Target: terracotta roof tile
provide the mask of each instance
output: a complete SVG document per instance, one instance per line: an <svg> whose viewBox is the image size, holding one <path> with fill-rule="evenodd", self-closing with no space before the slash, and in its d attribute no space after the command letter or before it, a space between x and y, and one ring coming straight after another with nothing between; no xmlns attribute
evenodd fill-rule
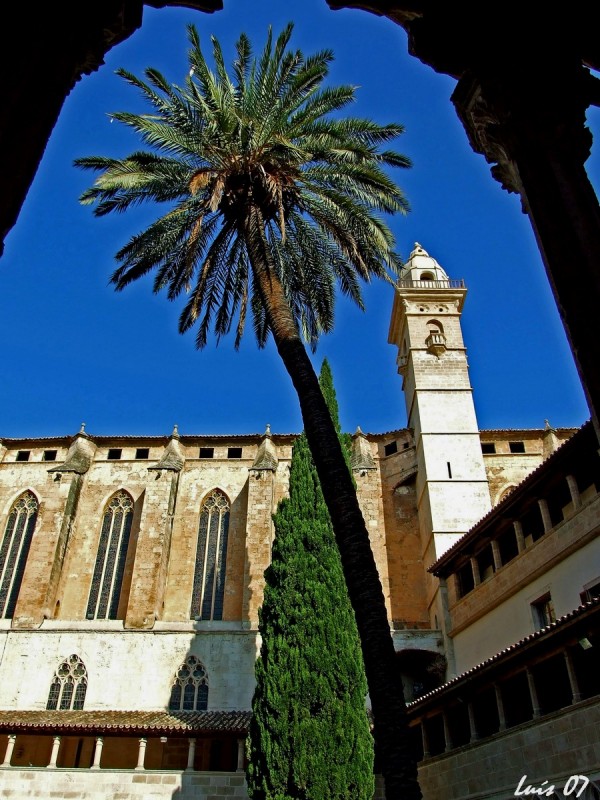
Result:
<svg viewBox="0 0 600 800"><path fill-rule="evenodd" d="M0 730L17 732L31 730L93 732L100 732L127 735L150 733L161 735L217 733L246 735L251 717L251 711L198 711L194 712L154 711L118 711L102 710L92 711L0 710Z"/></svg>

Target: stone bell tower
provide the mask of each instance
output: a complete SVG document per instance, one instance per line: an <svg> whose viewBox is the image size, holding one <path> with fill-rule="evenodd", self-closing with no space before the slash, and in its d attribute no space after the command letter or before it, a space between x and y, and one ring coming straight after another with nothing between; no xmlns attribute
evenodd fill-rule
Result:
<svg viewBox="0 0 600 800"><path fill-rule="evenodd" d="M492 508L481 448L460 321L466 290L463 280L452 280L434 258L433 259L417 242L397 283L388 340L398 348L398 370L402 376L409 428L413 429L418 470L416 488L422 551L425 566L429 566Z"/></svg>

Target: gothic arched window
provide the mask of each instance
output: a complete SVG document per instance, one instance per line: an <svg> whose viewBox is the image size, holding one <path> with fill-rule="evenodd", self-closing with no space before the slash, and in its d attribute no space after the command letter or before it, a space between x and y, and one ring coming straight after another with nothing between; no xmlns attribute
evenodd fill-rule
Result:
<svg viewBox="0 0 600 800"><path fill-rule="evenodd" d="M104 513L100 538L86 614L88 619L117 619L120 596L133 516L133 501L130 495L120 490L110 501Z"/></svg>
<svg viewBox="0 0 600 800"><path fill-rule="evenodd" d="M196 656L190 655L178 669L171 692L169 703L169 711L194 711L207 709L208 693L208 680L205 668Z"/></svg>
<svg viewBox="0 0 600 800"><path fill-rule="evenodd" d="M6 527L0 548L0 617L12 619L36 522L38 510L38 502L32 492L27 491L17 499L10 510Z"/></svg>
<svg viewBox="0 0 600 800"><path fill-rule="evenodd" d="M204 620L222 620L230 505L225 495L221 491L214 489L203 502L200 518L190 618Z"/></svg>
<svg viewBox="0 0 600 800"><path fill-rule="evenodd" d="M47 710L79 710L83 709L87 685L87 673L84 663L77 655L73 654L63 661L57 669L50 687L47 705Z"/></svg>

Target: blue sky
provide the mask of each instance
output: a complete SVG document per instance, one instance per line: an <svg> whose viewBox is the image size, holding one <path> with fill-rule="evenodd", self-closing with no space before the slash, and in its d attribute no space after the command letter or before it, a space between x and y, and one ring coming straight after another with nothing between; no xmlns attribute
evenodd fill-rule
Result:
<svg viewBox="0 0 600 800"><path fill-rule="evenodd" d="M275 432L298 432L302 426L296 396L272 346L258 352L250 328L238 353L229 339L196 352L193 334L178 335L177 320L182 304L152 294L149 280L116 294L108 284L117 249L151 217L147 212L98 219L77 201L93 176L72 166L74 158L91 155L125 155L139 145L118 123L110 123L110 112L140 108L138 95L113 73L120 66L140 75L147 66L158 67L171 81L181 83L186 73L186 23L194 22L208 48L210 33L218 36L231 62L235 39L245 30L259 51L269 23L277 33L290 19L296 23L292 43L308 54L327 46L335 51L330 83L350 83L359 87L353 114L404 124L406 131L395 146L413 160L414 168L393 173L411 202L411 214L391 220L399 252L406 258L418 240L453 278L464 278L469 289L462 320L480 428L542 427L546 418L555 426L578 426L590 416L528 219L521 213L519 197L506 193L491 177L484 158L472 152L449 98L455 83L407 54L407 37L401 28L361 11L329 12L323 0L225 0L225 10L211 15L180 9L145 9L142 29L107 54L105 65L95 74L82 78L69 97L0 263L0 307L3 353L0 392L0 437L70 435L85 421L89 434L165 434L177 423L182 434L259 432L268 421ZM387 343L393 289L384 283L365 287L366 313L339 300L335 333L323 338L313 359L317 369L327 356L334 372L343 429L382 432L405 426L406 418L395 349ZM600 180L598 143L586 167L597 190ZM600 111L594 108L588 117L591 131L600 137Z"/></svg>

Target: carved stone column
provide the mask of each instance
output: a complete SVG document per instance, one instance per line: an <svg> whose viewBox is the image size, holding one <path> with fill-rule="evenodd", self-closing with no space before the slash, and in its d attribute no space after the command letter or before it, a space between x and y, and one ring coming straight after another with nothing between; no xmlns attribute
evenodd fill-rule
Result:
<svg viewBox="0 0 600 800"><path fill-rule="evenodd" d="M517 549L520 554L525 548L525 540L523 531L522 524L519 520L515 520L513 523L516 538L517 542Z"/></svg>
<svg viewBox="0 0 600 800"><path fill-rule="evenodd" d="M96 737L94 750L93 761L91 769L100 769L100 765L103 746L103 737Z"/></svg>
<svg viewBox="0 0 600 800"><path fill-rule="evenodd" d="M147 744L147 739L143 737L139 738L138 760L135 769L140 771L145 769L145 755Z"/></svg>
<svg viewBox="0 0 600 800"><path fill-rule="evenodd" d="M499 544L497 540L492 540L491 544L494 566L495 572L502 568L502 561Z"/></svg>
<svg viewBox="0 0 600 800"><path fill-rule="evenodd" d="M576 509L581 506L581 498L576 478L572 475L568 474L566 478L571 498L573 503L573 507Z"/></svg>
<svg viewBox="0 0 600 800"><path fill-rule="evenodd" d="M187 760L186 771L194 771L194 765L196 745L196 739L191 737L188 741L188 755Z"/></svg>
<svg viewBox="0 0 600 800"><path fill-rule="evenodd" d="M11 761L15 745L16 739L17 738L15 734L8 734L8 741L3 763L2 764L3 767L7 767L11 766Z"/></svg>
<svg viewBox="0 0 600 800"><path fill-rule="evenodd" d="M51 769L56 768L59 751L60 747L61 737L56 735L53 739L51 754L49 763L46 767Z"/></svg>
<svg viewBox="0 0 600 800"><path fill-rule="evenodd" d="M468 711L469 722L470 732L470 742L472 743L478 741L480 737L479 736L477 730L475 717L473 704L470 700L467 705Z"/></svg>
<svg viewBox="0 0 600 800"><path fill-rule="evenodd" d="M237 768L236 766L238 772L243 772L245 768L245 739L238 739L237 762Z"/></svg>
<svg viewBox="0 0 600 800"><path fill-rule="evenodd" d="M481 582L479 564L475 557L471 557L470 560L474 584L477 587Z"/></svg>
<svg viewBox="0 0 600 800"><path fill-rule="evenodd" d="M499 730L502 731L506 730L506 719L503 698L501 688L498 684L494 684L494 688L495 692L499 721Z"/></svg>
<svg viewBox="0 0 600 800"><path fill-rule="evenodd" d="M565 659L567 670L572 696L572 704L581 701L582 697L579 686L574 664L569 650L565 649L563 652Z"/></svg>
<svg viewBox="0 0 600 800"><path fill-rule="evenodd" d="M451 751L453 747L448 718L446 712L442 712L443 727L445 746L445 752Z"/></svg>
<svg viewBox="0 0 600 800"><path fill-rule="evenodd" d="M426 727L426 721L424 718L421 722L421 727L423 750L423 759L430 757L429 739Z"/></svg>
<svg viewBox="0 0 600 800"><path fill-rule="evenodd" d="M538 499L538 504L540 511L542 519L544 529L544 533L548 533L552 528L553 526L549 510L548 504L545 498L540 498L542 499Z"/></svg>
<svg viewBox="0 0 600 800"><path fill-rule="evenodd" d="M532 706L533 714L533 719L538 718L541 714L541 706L540 708L534 676L533 675L529 668L527 668L526 673Z"/></svg>

